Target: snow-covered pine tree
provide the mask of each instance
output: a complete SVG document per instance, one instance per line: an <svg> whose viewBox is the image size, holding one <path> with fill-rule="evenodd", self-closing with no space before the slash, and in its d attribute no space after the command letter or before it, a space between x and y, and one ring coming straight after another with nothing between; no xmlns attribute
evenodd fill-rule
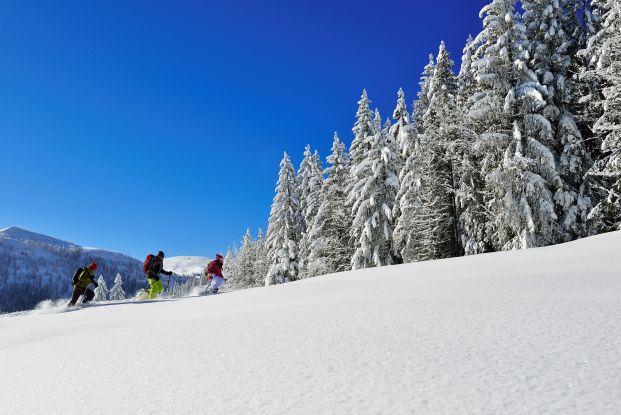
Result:
<svg viewBox="0 0 621 415"><path fill-rule="evenodd" d="M404 163L399 176L400 184L395 203L395 226L393 237L396 250L405 262L411 262L416 260L416 253L420 250L419 239L420 234L416 226L414 214L420 206L420 201L418 197L418 190L420 186L420 179L422 174L421 165L421 151L419 143L419 135L423 133L423 117L428 108L429 102L428 96L429 86L435 66L434 55L429 55L429 62L424 69L419 83L420 89L417 100L413 104L413 112L410 127L410 131L412 142L406 152Z"/></svg>
<svg viewBox="0 0 621 415"><path fill-rule="evenodd" d="M476 82L472 95L469 101L468 116L480 136L474 151L484 154L482 161L484 175L489 173L490 169L499 164L498 155L503 152L492 150L507 147L511 130L511 121L509 116L502 111L505 98L513 86L511 77L513 61L511 35L515 25L522 23L516 21L514 14L516 0L493 0L479 12L483 20L483 29L473 41L474 52L471 56L471 71Z"/></svg>
<svg viewBox="0 0 621 415"><path fill-rule="evenodd" d="M566 242L586 235L586 217L591 204L590 198L584 193L583 178L592 161L583 143L583 139L571 111L571 100L574 93L570 70L575 69L574 59L578 45L571 33L566 33L565 29L574 30L574 21L569 14L575 6L575 0L521 0L524 11L523 17L526 27L526 36L530 45L530 57L529 66L537 77L538 83L547 89L543 97L545 105L536 116L536 123L547 132L538 137L538 141L548 149L555 160L561 182L561 187L549 189L555 193L556 211L559 221L559 242Z"/></svg>
<svg viewBox="0 0 621 415"><path fill-rule="evenodd" d="M601 50L600 36L606 32L602 31L603 15L607 12L604 4L607 0L592 0L584 8L584 14L580 20L584 26L583 30L585 39L582 50L577 51L576 56L578 68L575 69L576 74L574 78L575 94L572 107L580 130L583 136L586 147L594 161L601 158L601 136L592 132L594 125L603 113L602 104L604 100L602 93L605 82L598 74L597 65Z"/></svg>
<svg viewBox="0 0 621 415"><path fill-rule="evenodd" d="M254 244L255 257L256 259L254 266L254 272L255 280L253 283L254 286L260 286L265 284L265 277L269 270L271 263L268 259L268 254L266 237L261 228L258 231L257 238Z"/></svg>
<svg viewBox="0 0 621 415"><path fill-rule="evenodd" d="M505 98L504 112L511 122L512 132L502 154L502 161L487 176L489 186L494 196L488 202L490 226L495 230L489 234L493 245L498 250L517 249L550 245L560 239L553 195L558 189L562 189L562 181L557 172L554 155L545 144L552 141L553 131L550 123L544 114L547 104L546 100L548 92L547 88L539 83L537 75L528 68L529 55L525 29L519 14L506 15L504 21L511 24L505 36L506 46L503 53L513 65L507 79L511 86Z"/></svg>
<svg viewBox="0 0 621 415"><path fill-rule="evenodd" d="M402 167L403 162L400 160L406 160L408 156L414 148L414 132L411 127L410 116L407 110L404 90L400 88L397 94L397 103L392 116L396 123L392 127L390 132L395 138L398 151L398 162L399 172Z"/></svg>
<svg viewBox="0 0 621 415"><path fill-rule="evenodd" d="M429 63L425 66L419 82L420 89L417 95L417 99L413 102L412 109L413 107L411 121L412 128L416 134L423 134L423 116L427 111L429 104L428 94L429 90L430 81L435 69L434 56L433 54L429 54Z"/></svg>
<svg viewBox="0 0 621 415"><path fill-rule="evenodd" d="M477 155L476 168L486 182L483 191L479 196L482 200L481 212L484 218L484 228L472 234L480 236L473 241L466 242L464 246L466 254L477 253L479 247L489 246L493 250L502 249L502 243L493 243L496 238L491 237L498 232L497 211L488 208L496 205L499 210L502 205L502 196L498 194L493 180L495 171L502 162L504 151L509 145L511 135L512 121L510 116L502 110L505 98L512 88L513 52L511 35L517 23L514 16L516 0L493 0L481 10L480 15L483 19L483 29L474 40L474 52L472 56L471 70L476 81L472 96L469 100L467 113L468 121L478 136L472 147L472 154ZM474 241L473 249L469 248Z"/></svg>
<svg viewBox="0 0 621 415"><path fill-rule="evenodd" d="M370 109L369 105L371 102L368 97L366 89L363 89L361 97L358 102L358 108L356 114L356 121L352 129L354 134L354 138L350 146L348 157L350 178L347 183L346 194L348 195L347 204L348 209L353 213L352 203L359 197L353 193L356 191L355 184L354 171L356 167L363 163L367 156L369 145L367 142L367 137L374 134L373 123L373 113ZM354 253L357 239L350 229L351 237L349 243L349 249Z"/></svg>
<svg viewBox="0 0 621 415"><path fill-rule="evenodd" d="M597 203L589 215L592 232L602 232L621 229L621 2L617 0L605 0L598 3L602 17L602 24L600 29L594 36L589 45L589 53L595 65L596 75L603 85L602 114L595 124L593 129L595 134L600 137L602 154L589 173L595 182L594 191Z"/></svg>
<svg viewBox="0 0 621 415"><path fill-rule="evenodd" d="M366 89L363 89L361 97L358 103L358 109L356 115L356 121L352 129L354 136L349 152L349 159L352 167L361 163L366 157L367 150L370 148L366 141L367 137L374 134L373 125L373 113L370 109L369 105L371 102L368 98Z"/></svg>
<svg viewBox="0 0 621 415"><path fill-rule="evenodd" d="M298 182L300 186L298 192L300 195L300 208L302 216L303 227L303 231L301 235L299 247L299 278L307 278L306 266L310 252L312 240L310 238L309 232L314 220L322 200L323 174L321 160L316 150L312 156L310 153L310 146L306 146L305 156L298 174Z"/></svg>
<svg viewBox="0 0 621 415"><path fill-rule="evenodd" d="M236 263L237 271L235 278L229 278L227 281L231 287L238 288L248 288L256 286L256 279L254 265L256 261L256 255L255 242L252 237L249 229L248 228L245 234L238 254Z"/></svg>
<svg viewBox="0 0 621 415"><path fill-rule="evenodd" d="M455 141L451 151L456 173L456 203L459 215L459 242L463 251L466 255L482 253L489 250L485 242L485 217L484 202L485 179L482 174L480 165L481 155L474 147L477 137L474 124L467 115L470 104L477 90L477 82L473 68L473 56L477 47L473 38L469 35L462 56L462 64L458 78L458 93L454 121Z"/></svg>
<svg viewBox="0 0 621 415"><path fill-rule="evenodd" d="M415 137L416 133L412 127L409 114L406 107L405 94L401 87L397 94L397 104L393 114L393 118L396 122L390 128L388 133L392 135L396 144L395 162L394 167L400 178L407 173L404 169L408 158L414 149L416 141ZM393 211L393 218L395 225L399 220L401 214L399 203L395 203Z"/></svg>
<svg viewBox="0 0 621 415"><path fill-rule="evenodd" d="M327 159L329 165L323 173L327 176L323 188L323 198L309 233L310 241L312 241L306 275L310 277L324 274L349 270L352 253L349 246L349 232L352 224L351 215L347 208L345 191L349 177L349 169L345 145L341 143L335 131L332 148L332 152Z"/></svg>
<svg viewBox="0 0 621 415"><path fill-rule="evenodd" d="M592 14L591 0L561 0L561 6L565 12L562 22L564 31L571 40L570 47L567 52L571 59L569 74L571 85L570 96L568 104L578 128L582 136L585 147L592 157L596 155L593 151L591 144L593 137L591 129L598 116L593 117L590 113L594 108L587 108L582 98L593 92L593 85L584 76L588 68L588 58L583 52L587 47L588 40L595 32L596 28L599 24L599 19Z"/></svg>
<svg viewBox="0 0 621 415"><path fill-rule="evenodd" d="M433 75L430 81L428 96L429 106L423 117L424 133L420 136L421 158L421 182L418 192L422 205L414 213L418 229L423 242L420 251L415 254L417 260L423 260L453 257L459 255L458 238L458 214L455 204L455 191L456 183L455 170L451 154L451 147L456 137L454 122L456 101L458 89L457 80L453 70L454 65L443 42L440 46Z"/></svg>
<svg viewBox="0 0 621 415"><path fill-rule="evenodd" d="M226 253L224 257L222 271L223 274L227 280L230 279L233 281L239 280L238 254L237 244L235 243L232 249L229 245Z"/></svg>
<svg viewBox="0 0 621 415"><path fill-rule="evenodd" d="M94 291L95 295L93 299L94 302L104 301L108 299L109 295L109 291L106 284L105 280L101 274L97 280L98 286Z"/></svg>
<svg viewBox="0 0 621 415"><path fill-rule="evenodd" d="M299 197L297 193L297 186L295 172L286 151L281 162L276 191L270 214L267 236L268 257L272 265L265 279L265 285L278 284L298 279L298 252L299 234L297 228L299 214Z"/></svg>
<svg viewBox="0 0 621 415"><path fill-rule="evenodd" d="M355 251L351 261L353 270L375 266L390 265L394 263L395 254L392 234L394 227L392 213L399 184L398 178L394 168L396 144L392 135L386 134L381 125L380 112L376 110L373 122L373 134L368 136L361 144L367 147L366 158L358 164L353 164L351 174L353 181L353 189L349 195L348 202L352 207L354 217L350 236L355 242Z"/></svg>
<svg viewBox="0 0 621 415"><path fill-rule="evenodd" d="M115 301L125 300L126 299L126 295L123 289L122 285L123 285L121 273L117 273L114 280L114 284L110 291L109 295L109 299Z"/></svg>
<svg viewBox="0 0 621 415"><path fill-rule="evenodd" d="M308 198L310 187L309 183L311 180L314 172L313 165L313 156L311 150L310 145L306 145L303 158L301 162L296 176L297 192L299 196L299 218L298 218L300 230L300 236L306 232L307 224L305 220L305 212L307 208Z"/></svg>

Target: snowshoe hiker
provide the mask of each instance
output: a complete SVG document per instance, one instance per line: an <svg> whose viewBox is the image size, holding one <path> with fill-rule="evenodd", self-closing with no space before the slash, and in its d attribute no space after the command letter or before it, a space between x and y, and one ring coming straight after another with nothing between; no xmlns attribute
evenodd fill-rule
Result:
<svg viewBox="0 0 621 415"><path fill-rule="evenodd" d="M218 253L215 260L214 260L209 263L205 272L210 282L210 286L204 293L212 293L214 294L218 292L220 286L224 284L225 280L222 274L223 261L224 259L222 255Z"/></svg>
<svg viewBox="0 0 621 415"><path fill-rule="evenodd" d="M72 282L73 288L72 298L68 304L68 306L74 306L81 295L83 299L82 303L86 303L94 298L95 293L87 287L92 283L96 287L98 287L98 283L94 280L94 272L97 268L97 264L93 261L88 267L79 268L74 274Z"/></svg>
<svg viewBox="0 0 621 415"><path fill-rule="evenodd" d="M144 270L147 275L147 278L150 288L146 290L149 300L155 298L163 291L164 287L160 279L159 274L161 273L169 276L173 274L173 272L163 270L164 251L159 251L157 256L149 255L147 257L144 264Z"/></svg>

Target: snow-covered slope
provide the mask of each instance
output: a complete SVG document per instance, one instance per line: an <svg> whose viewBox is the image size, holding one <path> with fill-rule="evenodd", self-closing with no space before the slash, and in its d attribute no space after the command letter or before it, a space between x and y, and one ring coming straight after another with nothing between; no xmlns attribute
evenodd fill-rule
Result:
<svg viewBox="0 0 621 415"><path fill-rule="evenodd" d="M30 314L0 317L0 413L108 413L323 414L618 414L621 409L621 237L620 231L552 247L356 271L286 284L205 297L93 307L63 314Z"/></svg>
<svg viewBox="0 0 621 415"><path fill-rule="evenodd" d="M78 267L87 265L92 259L98 263L97 276L103 275L108 284L112 284L115 274L119 273L123 276L124 286L128 293L134 292L139 287L146 285L141 262L126 255L95 248L83 248L75 244L15 227L0 230L0 311L7 311L29 309L42 299L49 298L67 297L71 290L71 277Z"/></svg>
<svg viewBox="0 0 621 415"><path fill-rule="evenodd" d="M41 245L48 245L67 248L79 248L79 246L75 244L44 235L36 233L16 227L10 227L0 230L0 239L11 240L22 242L28 244L29 242Z"/></svg>
<svg viewBox="0 0 621 415"><path fill-rule="evenodd" d="M171 270L178 275L189 276L202 275L204 270L211 258L200 256L177 256L164 259L164 269Z"/></svg>

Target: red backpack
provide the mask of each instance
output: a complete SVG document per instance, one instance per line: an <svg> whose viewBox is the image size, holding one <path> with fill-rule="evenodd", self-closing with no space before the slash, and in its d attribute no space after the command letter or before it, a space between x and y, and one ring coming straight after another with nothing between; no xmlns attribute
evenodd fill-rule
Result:
<svg viewBox="0 0 621 415"><path fill-rule="evenodd" d="M143 269L145 274L147 274L148 273L152 260L156 257L152 254L148 254L144 262Z"/></svg>

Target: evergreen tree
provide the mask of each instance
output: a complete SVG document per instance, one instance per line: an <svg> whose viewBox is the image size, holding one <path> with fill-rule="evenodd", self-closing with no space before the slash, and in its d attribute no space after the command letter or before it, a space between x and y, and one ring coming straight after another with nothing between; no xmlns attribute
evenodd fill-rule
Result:
<svg viewBox="0 0 621 415"><path fill-rule="evenodd" d="M456 206L459 216L459 241L461 248L466 255L476 254L486 252L489 248L485 242L485 226L484 203L485 179L482 173L481 164L481 154L476 150L475 145L477 138L476 128L471 119L466 115L477 90L477 82L473 68L473 59L477 46L473 38L469 35L462 56L462 64L458 78L458 91L456 109L454 113L454 132L455 138L454 145L451 151L456 174Z"/></svg>
<svg viewBox="0 0 621 415"><path fill-rule="evenodd" d="M235 243L232 249L229 245L226 253L224 257L222 271L223 275L229 280L229 279L233 282L237 281L240 279L238 263L238 251Z"/></svg>
<svg viewBox="0 0 621 415"><path fill-rule="evenodd" d="M322 200L323 173L322 171L321 160L317 152L311 155L310 150L310 146L306 146L305 156L298 174L298 180L300 184L299 192L300 196L300 209L304 226L299 245L299 268L300 278L307 277L306 266L310 252L312 240L310 238L309 233Z"/></svg>
<svg viewBox="0 0 621 415"><path fill-rule="evenodd" d="M418 194L422 172L421 165L421 159L422 155L419 143L419 135L423 133L423 118L429 106L428 91L435 66L433 54L429 56L429 63L425 67L419 83L420 87L418 98L413 105L413 114L409 130L410 144L403 152L405 159L399 176L400 186L396 196L395 213L395 226L393 237L396 250L405 262L411 262L416 260L416 254L420 249L420 231L417 227L415 213L421 206L421 201Z"/></svg>
<svg viewBox="0 0 621 415"><path fill-rule="evenodd" d="M420 136L421 156L421 183L418 191L421 203L418 210L414 212L418 229L423 242L420 251L415 254L417 260L423 260L452 257L458 255L458 229L457 212L455 204L455 171L450 151L456 134L454 128L455 106L458 89L457 80L453 72L454 63L450 58L442 41L439 51L433 76L430 81L428 96L429 106L423 117L424 133Z"/></svg>
<svg viewBox="0 0 621 415"><path fill-rule="evenodd" d="M540 85L546 89L542 97L546 105L537 112L537 122L547 132L538 138L539 143L545 146L554 158L561 183L553 185L550 190L555 193L556 211L559 221L559 242L566 242L586 234L586 216L591 203L589 197L585 195L582 180L592 161L584 146L582 137L570 108L573 85L570 70L575 68L574 60L577 50L577 42L567 30L576 30L574 21L569 13L576 12L571 6L573 2L557 0L523 0L524 20L531 53L529 64Z"/></svg>
<svg viewBox="0 0 621 415"><path fill-rule="evenodd" d="M368 105L372 102L368 98L366 89L363 89L361 97L358 102L358 109L356 113L356 121L352 129L354 136L348 153L350 179L347 184L346 193L348 195L347 202L347 206L351 213L354 214L353 207L353 203L359 197L353 192L356 192L356 180L354 176L354 172L365 160L370 147L367 138L374 134L373 121L373 113ZM352 253L355 251L357 237L350 229L350 235L349 248Z"/></svg>
<svg viewBox="0 0 621 415"><path fill-rule="evenodd" d="M265 284L265 277L269 270L271 263L269 260L266 237L261 228L260 230L259 228L257 238L254 244L254 253L256 260L254 266L254 274L255 280L253 284L255 286L260 286Z"/></svg>
<svg viewBox="0 0 621 415"><path fill-rule="evenodd" d="M109 299L115 301L125 300L126 299L126 295L123 289L122 285L123 285L121 273L117 273L114 280L114 284L109 294Z"/></svg>
<svg viewBox="0 0 621 415"><path fill-rule="evenodd" d="M330 165L323 171L327 177L323 186L323 198L316 215L308 237L312 242L308 261L307 273L308 277L343 271L350 269L350 261L352 253L349 247L349 232L351 228L351 216L346 206L346 195L345 191L349 177L348 162L344 144L340 142L336 132L334 136L331 155L326 159Z"/></svg>
<svg viewBox="0 0 621 415"><path fill-rule="evenodd" d="M368 148L365 159L358 164L352 164L353 191L349 196L348 203L352 205L354 216L350 237L355 243L355 251L351 261L353 269L390 265L394 263L393 229L394 227L392 213L399 184L398 178L394 168L396 145L392 136L382 130L380 112L376 110L373 122L373 134L367 137L362 143Z"/></svg>
<svg viewBox="0 0 621 415"><path fill-rule="evenodd" d="M100 275L97 282L98 283L98 287L94 290L95 295L93 299L94 302L104 301L108 299L109 295L109 291L107 287L106 283L103 277L103 275Z"/></svg>
<svg viewBox="0 0 621 415"><path fill-rule="evenodd" d="M249 229L247 229L236 260L237 272L234 279L229 278L227 281L229 282L231 287L240 288L248 288L256 286L257 279L255 273L254 265L256 261L256 256L255 241L253 240Z"/></svg>
<svg viewBox="0 0 621 415"><path fill-rule="evenodd" d="M361 98L358 102L358 109L356 115L356 121L352 130L354 134L354 138L350 147L349 156L351 162L351 166L355 166L361 164L366 157L367 151L369 149L369 145L367 141L367 137L374 134L373 121L373 113L370 109L369 105L371 102L368 98L366 88L362 92ZM352 184L349 189L353 188Z"/></svg>
<svg viewBox="0 0 621 415"><path fill-rule="evenodd" d="M271 209L267 234L268 257L272 264L265 280L265 285L287 282L298 279L298 251L299 235L297 227L299 214L299 198L297 192L296 176L288 155L285 153L280 165L279 179L277 183L276 192Z"/></svg>
<svg viewBox="0 0 621 415"><path fill-rule="evenodd" d="M475 141L471 147L471 152L475 158L472 178L474 182L472 186L481 190L474 195L479 209L475 212L480 216L474 218L469 226L462 218L465 240L461 242L467 255L484 251L502 249L502 243L493 243L497 239L492 236L498 231L497 212L503 205L503 199L494 182L498 167L502 164L504 151L509 146L512 124L511 116L503 111L504 102L512 88L512 77L514 53L527 53L515 49L512 44L514 28L517 23L515 13L515 0L494 0L480 11L480 15L483 19L483 29L474 40L472 45L474 52L470 57L472 61L470 67L475 83L472 87L472 93L467 103L467 119L476 136ZM479 183L482 178L484 182L482 188Z"/></svg>
<svg viewBox="0 0 621 415"><path fill-rule="evenodd" d="M597 4L602 15L602 26L590 42L589 52L595 65L596 75L603 86L601 106L603 113L593 127L595 134L601 138L601 156L588 174L595 180L595 191L597 203L589 215L593 233L621 229L621 76L621 3L617 0L607 0Z"/></svg>
<svg viewBox="0 0 621 415"><path fill-rule="evenodd" d="M423 119L424 115L427 111L429 104L429 100L428 95L429 91L430 81L433 75L435 67L434 58L433 54L429 54L429 63L425 66L419 82L420 90L417 96L417 100L414 101L411 122L415 134L423 134ZM415 150L413 149L409 149L409 153Z"/></svg>
<svg viewBox="0 0 621 415"><path fill-rule="evenodd" d="M524 26L519 15L515 14L505 20L512 23L507 34L508 49L506 53L512 63L508 79L512 86L505 98L504 111L511 123L512 131L508 144L504 149L501 163L487 176L494 196L488 204L491 214L490 222L494 229L492 242L497 249L517 249L550 245L558 240L558 228L553 195L556 190L562 188L562 181L557 173L554 155L545 143L550 143L554 134L550 123L544 114L547 104L548 89L539 83L537 75L528 68L529 55Z"/></svg>
<svg viewBox="0 0 621 415"><path fill-rule="evenodd" d="M403 174L408 173L404 170L409 155L413 151L415 144L415 133L410 122L410 116L407 110L404 91L401 87L397 94L398 98L396 107L393 113L393 117L395 124L391 126L387 133L391 134L396 144L395 161L394 168L401 180ZM395 203L393 211L393 219L395 224L397 223L401 214L399 203ZM397 196L397 202L400 196Z"/></svg>
<svg viewBox="0 0 621 415"><path fill-rule="evenodd" d="M397 104L393 113L393 119L396 121L389 132L395 137L399 159L403 158L404 160L409 154L414 146L414 134L411 128L410 116L406 107L405 94L402 88L400 88L397 94L398 97ZM398 167L402 167L400 163Z"/></svg>
<svg viewBox="0 0 621 415"><path fill-rule="evenodd" d="M600 38L606 32L602 30L602 20L606 10L604 3L608 0L592 0L589 5L585 6L583 15L585 41L581 44L583 48L576 53L578 64L574 81L576 88L573 105L579 127L584 139L588 151L594 160L601 158L601 146L602 140L600 134L593 133L593 127L603 113L603 104L604 98L602 93L605 82L599 75L597 64L601 55L601 42Z"/></svg>

